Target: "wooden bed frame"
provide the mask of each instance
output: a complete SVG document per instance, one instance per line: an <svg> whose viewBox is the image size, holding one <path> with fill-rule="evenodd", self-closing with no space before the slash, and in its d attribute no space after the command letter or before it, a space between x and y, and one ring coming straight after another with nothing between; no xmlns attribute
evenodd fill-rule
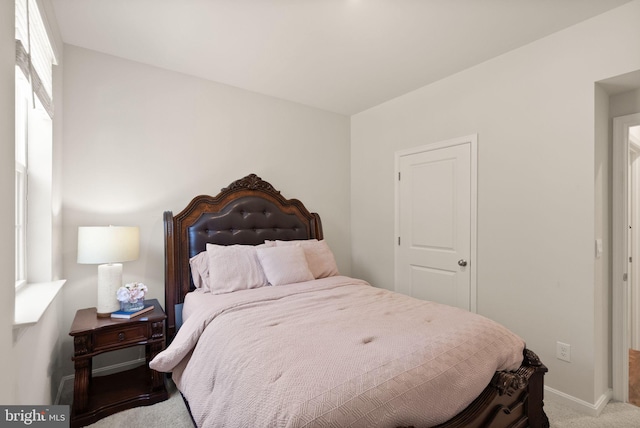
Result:
<svg viewBox="0 0 640 428"><path fill-rule="evenodd" d="M179 327L181 307L186 294L194 289L189 266L189 258L205 250L207 243L223 245L239 244L256 245L268 240L324 239L319 214L309 212L299 200L285 198L270 184L253 173L241 179L236 180L214 197L202 195L194 198L185 209L175 216L170 211L164 212L165 248L165 304L167 315L167 336L170 341ZM543 409L543 380L547 369L532 351L525 349L522 366L515 372L496 372L489 385L466 409L438 428L466 427L520 427L549 428L549 421Z"/></svg>

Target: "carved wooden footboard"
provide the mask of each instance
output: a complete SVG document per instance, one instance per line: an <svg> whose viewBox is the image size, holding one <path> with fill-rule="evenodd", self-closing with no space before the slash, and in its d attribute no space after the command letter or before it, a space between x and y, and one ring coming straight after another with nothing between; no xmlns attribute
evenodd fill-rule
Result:
<svg viewBox="0 0 640 428"><path fill-rule="evenodd" d="M543 408L543 380L547 369L541 362L535 353L525 348L522 366L516 372L496 372L487 388L462 412L435 428L522 428L526 427L537 428L549 428L550 424ZM397 427L401 428L419 428L417 427Z"/></svg>

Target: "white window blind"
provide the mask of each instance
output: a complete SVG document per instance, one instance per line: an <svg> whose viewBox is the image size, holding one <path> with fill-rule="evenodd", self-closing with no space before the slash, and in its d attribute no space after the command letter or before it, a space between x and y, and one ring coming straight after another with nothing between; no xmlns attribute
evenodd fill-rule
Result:
<svg viewBox="0 0 640 428"><path fill-rule="evenodd" d="M30 82L34 93L38 98L49 115L53 117L52 88L52 65L57 62L36 0L15 0L16 50L16 63Z"/></svg>

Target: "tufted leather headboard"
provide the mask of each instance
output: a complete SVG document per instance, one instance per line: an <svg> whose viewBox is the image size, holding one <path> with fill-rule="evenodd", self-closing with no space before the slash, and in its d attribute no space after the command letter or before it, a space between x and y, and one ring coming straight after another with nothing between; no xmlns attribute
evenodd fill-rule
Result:
<svg viewBox="0 0 640 428"><path fill-rule="evenodd" d="M320 217L315 213L310 213L298 199L285 199L271 184L252 174L241 179L235 181L225 188L215 197L203 195L195 197L180 213L174 216L171 211L164 212L165 246L165 305L168 317L167 336L170 340L176 332L176 319L175 306L182 303L186 294L194 289L190 271L189 258L206 249L206 244L231 245L235 244L254 245L260 244L267 240L323 239Z"/></svg>

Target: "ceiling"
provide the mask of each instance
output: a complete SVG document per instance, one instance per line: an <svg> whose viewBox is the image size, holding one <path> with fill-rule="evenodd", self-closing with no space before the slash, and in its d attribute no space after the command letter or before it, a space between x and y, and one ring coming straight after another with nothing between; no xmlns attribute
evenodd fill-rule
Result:
<svg viewBox="0 0 640 428"><path fill-rule="evenodd" d="M621 5L631 0L51 0L62 39L66 43L342 114L351 115L411 91Z"/></svg>

